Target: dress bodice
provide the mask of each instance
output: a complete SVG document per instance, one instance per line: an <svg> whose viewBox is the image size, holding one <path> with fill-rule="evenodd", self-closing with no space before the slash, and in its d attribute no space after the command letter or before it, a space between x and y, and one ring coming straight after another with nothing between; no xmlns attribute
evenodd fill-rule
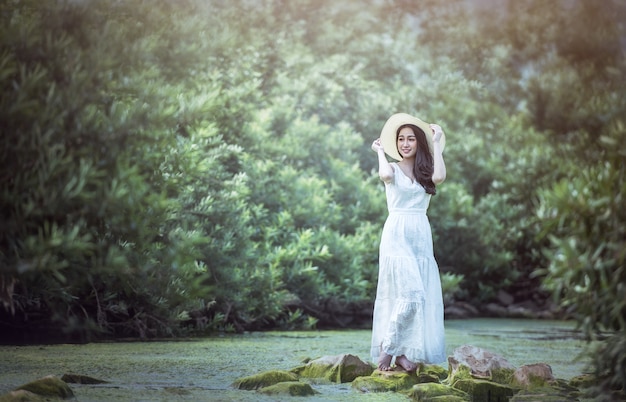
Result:
<svg viewBox="0 0 626 402"><path fill-rule="evenodd" d="M420 183L409 178L404 173L396 163L391 163L394 170L394 178L390 183L386 183L385 187L387 200L387 204L389 212L424 213L428 208L431 197Z"/></svg>

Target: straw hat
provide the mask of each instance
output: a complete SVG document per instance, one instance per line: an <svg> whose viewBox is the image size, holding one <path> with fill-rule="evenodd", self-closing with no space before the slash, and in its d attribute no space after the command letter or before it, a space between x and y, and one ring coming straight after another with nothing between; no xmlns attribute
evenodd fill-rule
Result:
<svg viewBox="0 0 626 402"><path fill-rule="evenodd" d="M433 136L433 132L429 124L417 118L405 113L398 113L391 116L384 125L380 135L380 140L386 154L394 159L399 161L403 159L397 149L397 132L400 127L404 125L409 124L416 126L422 130L425 134L431 155L434 153ZM443 134L440 140L442 151L445 147L445 134Z"/></svg>

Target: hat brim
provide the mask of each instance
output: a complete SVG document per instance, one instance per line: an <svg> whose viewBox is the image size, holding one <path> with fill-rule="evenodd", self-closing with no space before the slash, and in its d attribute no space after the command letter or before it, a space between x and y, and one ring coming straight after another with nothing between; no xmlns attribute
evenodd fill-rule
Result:
<svg viewBox="0 0 626 402"><path fill-rule="evenodd" d="M397 132L400 127L408 124L416 126L422 130L425 134L426 140L428 144L430 153L434 155L434 148L432 136L433 132L429 124L415 117L405 113L398 113L391 116L384 125L380 135L380 140L386 154L398 161L402 160L403 158L398 151L397 146ZM442 151L445 147L445 135L443 135L440 141Z"/></svg>

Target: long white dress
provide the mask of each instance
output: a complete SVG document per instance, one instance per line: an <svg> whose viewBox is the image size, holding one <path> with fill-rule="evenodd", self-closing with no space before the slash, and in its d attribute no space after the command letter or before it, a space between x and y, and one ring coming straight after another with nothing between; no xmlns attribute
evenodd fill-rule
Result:
<svg viewBox="0 0 626 402"><path fill-rule="evenodd" d="M382 232L379 255L379 273L376 298L374 307L371 352L372 361L377 362L381 350L390 355L395 356L405 355L410 361L433 364L445 361L445 341L442 291L438 265L434 257L431 227L426 213L431 197L420 184L406 176L397 164L393 162L394 174L394 181L385 184L387 202L389 214Z"/></svg>

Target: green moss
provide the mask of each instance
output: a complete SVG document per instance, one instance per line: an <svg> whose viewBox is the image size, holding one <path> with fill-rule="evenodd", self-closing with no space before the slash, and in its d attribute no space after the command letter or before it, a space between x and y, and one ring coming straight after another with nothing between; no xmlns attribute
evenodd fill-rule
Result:
<svg viewBox="0 0 626 402"><path fill-rule="evenodd" d="M53 376L47 376L18 387L16 390L25 390L41 396L66 399L74 397L74 393L66 383L57 377Z"/></svg>
<svg viewBox="0 0 626 402"><path fill-rule="evenodd" d="M376 370L369 376L357 377L352 383L352 387L357 390L364 392L385 392L392 391L397 392L410 390L412 386L419 382L419 378L416 374L403 371L391 371L389 372Z"/></svg>
<svg viewBox="0 0 626 402"><path fill-rule="evenodd" d="M259 392L268 395L278 395L301 396L309 396L313 395L318 394L309 384L296 381L291 381L287 382L282 382L260 389Z"/></svg>
<svg viewBox="0 0 626 402"><path fill-rule="evenodd" d="M447 378L445 382L448 385L454 386L454 383L459 380L469 379L473 379L470 372L470 367L463 365L461 365L453 372L451 367L449 367L449 373Z"/></svg>
<svg viewBox="0 0 626 402"><path fill-rule="evenodd" d="M599 382L596 376L592 374L585 374L576 376L571 379L568 385L578 388L589 388L598 385Z"/></svg>
<svg viewBox="0 0 626 402"><path fill-rule="evenodd" d="M341 365L337 368L336 381L334 382L339 382L343 383L347 382L351 382L358 377L367 376L371 374L373 370L371 367L369 369L361 364L347 364L345 365Z"/></svg>
<svg viewBox="0 0 626 402"><path fill-rule="evenodd" d="M297 367L291 371L303 378L310 378L325 379L331 382L338 383L352 382L355 379L362 376L369 376L374 370L372 366L364 362L355 356L347 354L348 355L327 356L311 361L304 366Z"/></svg>
<svg viewBox="0 0 626 402"><path fill-rule="evenodd" d="M501 368L493 369L491 373L491 381L501 384L506 385L511 384L515 371L515 369Z"/></svg>
<svg viewBox="0 0 626 402"><path fill-rule="evenodd" d="M492 370L490 376L486 378L477 378L471 374L471 369L467 366L461 364L453 374L450 369L450 375L447 382L454 387L455 382L459 380L471 380L478 379L492 382L504 385L510 385L515 371L514 369L501 368Z"/></svg>
<svg viewBox="0 0 626 402"><path fill-rule="evenodd" d="M475 379L459 379L454 382L453 387L467 393L476 401L481 401L498 400L498 398L503 401L507 400L517 392L517 390L509 386L485 380Z"/></svg>
<svg viewBox="0 0 626 402"><path fill-rule="evenodd" d="M418 372L421 374L426 374L432 376L437 377L439 381L441 381L447 378L448 374L448 370L445 368L441 366L437 365L423 365Z"/></svg>
<svg viewBox="0 0 626 402"><path fill-rule="evenodd" d="M419 382L417 377L415 373L410 373L403 371L383 371L377 370L372 373L372 377L374 377L392 381L396 386L397 389L408 389Z"/></svg>
<svg viewBox="0 0 626 402"><path fill-rule="evenodd" d="M522 390L515 395L510 400L510 402L532 402L536 401L549 402L555 402L578 401L580 394L577 390L570 387L566 387L564 388L558 385L553 386L548 386Z"/></svg>
<svg viewBox="0 0 626 402"><path fill-rule="evenodd" d="M0 396L0 402L43 402L48 399L25 390L17 390Z"/></svg>
<svg viewBox="0 0 626 402"><path fill-rule="evenodd" d="M268 371L251 376L245 377L235 380L232 386L238 389L251 390L259 389L283 382L298 381L298 377L294 373L278 370L271 370L273 371Z"/></svg>
<svg viewBox="0 0 626 402"><path fill-rule="evenodd" d="M417 384L413 386L409 393L410 398L416 401L431 401L436 400L433 398L439 398L438 401L471 401L470 396L466 393L462 391L442 384L434 383L424 383L422 384Z"/></svg>
<svg viewBox="0 0 626 402"><path fill-rule="evenodd" d="M406 389L405 384L399 383L392 380L378 377L368 376L366 377L359 377L354 380L351 384L352 388L365 393L392 392L402 391L400 390Z"/></svg>
<svg viewBox="0 0 626 402"><path fill-rule="evenodd" d="M428 402L466 402L470 401L469 397L462 397L454 395L442 395L444 396L440 396L429 398L428 397Z"/></svg>
<svg viewBox="0 0 626 402"><path fill-rule="evenodd" d="M425 373L420 373L416 375L417 379L417 383L439 383L440 379L436 376L431 374Z"/></svg>

